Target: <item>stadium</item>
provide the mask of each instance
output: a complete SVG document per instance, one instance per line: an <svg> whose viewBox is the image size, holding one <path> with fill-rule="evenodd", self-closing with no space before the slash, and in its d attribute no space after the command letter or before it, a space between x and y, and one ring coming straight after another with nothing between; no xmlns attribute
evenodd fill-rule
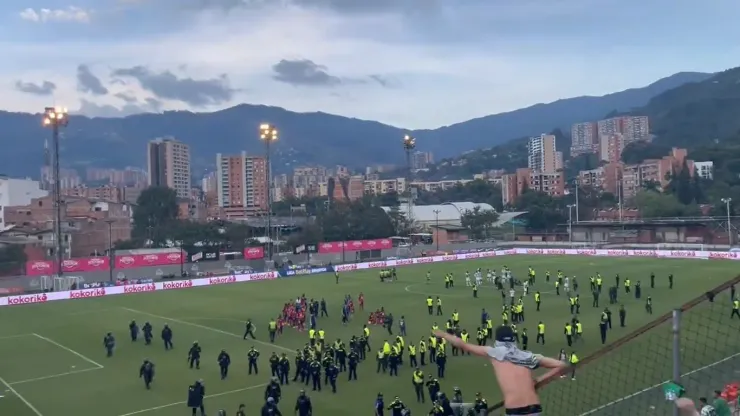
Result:
<svg viewBox="0 0 740 416"><path fill-rule="evenodd" d="M731 293L738 280L733 253L700 251L558 249L483 249L441 256L337 265L301 273L283 271L111 286L0 298L0 353L13 359L0 361L0 383L4 389L0 403L0 413L21 416L41 416L50 414L141 415L176 416L186 412L187 386L200 378L206 387L205 405L209 414L221 409L232 415L241 403L253 414L265 403L264 390L270 379L269 355L286 353L290 359L308 342L308 334L287 326L272 344L267 337L267 323L281 312L283 305L302 295L327 301L329 316L319 317L317 327L325 331L327 340L348 340L360 334L370 312L380 309L406 320L408 344L429 338L432 325L442 325L455 310L460 316L461 326L474 334L483 308L490 312L495 325L500 325L501 293L489 284L483 286L475 299L462 276L479 268L498 270L507 265L515 276L524 276L530 267L538 273L535 285L524 299L527 320L518 324L519 331L527 328L533 341L538 321L546 325L547 344L529 344L530 351L557 358L561 348L580 357L573 377L555 378L538 387L546 415L670 415L675 409L665 398L662 386L672 380L682 385L694 400L718 390L736 402L740 337L740 319L732 319ZM370 414L378 392L383 394L387 406L397 395L414 414L427 414L432 403L416 403L411 380L413 370L404 362L397 378L377 371L373 352L358 366L358 380L348 381L344 373L339 374L336 395L326 388L316 392L295 381L282 388L281 412L292 412L299 391L306 388L316 415ZM440 379L441 391L452 397L454 387L460 388L466 402L472 402L479 391L488 402L491 415L503 414L500 394L488 361L468 356L449 356L445 377ZM592 307L588 278L600 273L609 287L618 275L642 286L641 299L619 287L619 302L627 311L625 328L615 324L602 345L597 328L603 307L619 308L603 299L599 308ZM557 295L553 278L558 270L581 282L581 307L578 317L584 328L582 339L567 347L562 326L571 319L567 295ZM131 321L152 324L155 336L151 346L128 340L128 326ZM339 318L345 295L355 300L361 293L365 299L364 311L357 308L347 326ZM146 390L137 373L144 358L156 364L156 376L151 390ZM204 348L201 369L190 369L185 361L189 346L196 341ZM233 357L230 376L221 381L216 357L223 348ZM247 352L253 346L261 353L259 374L247 374ZM382 326L369 325L372 352L390 335ZM175 349L166 352L158 335L165 323L173 329ZM424 302L428 296L442 299L443 316L428 316ZM117 339L114 355L107 358L101 340L110 331ZM380 283L377 269L397 267L397 281ZM245 320L255 322L257 339L243 340ZM446 289L442 279L448 272L457 277L455 287ZM536 312L531 292L541 292L541 310ZM435 366L421 366L425 376L437 374ZM653 314L646 312L645 297L652 298ZM655 274L655 288L650 285L650 274ZM548 283L544 275L549 271L553 277ZM669 286L668 276L673 275L673 288Z"/></svg>

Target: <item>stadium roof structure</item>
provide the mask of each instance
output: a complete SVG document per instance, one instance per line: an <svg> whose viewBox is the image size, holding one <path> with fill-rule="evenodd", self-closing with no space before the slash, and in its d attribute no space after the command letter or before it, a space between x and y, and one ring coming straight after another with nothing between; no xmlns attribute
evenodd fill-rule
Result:
<svg viewBox="0 0 740 416"><path fill-rule="evenodd" d="M437 205L412 205L412 219L417 222L426 223L431 223L439 221L440 224L460 224L462 215L466 212L478 208L483 211L495 209L489 204L483 203L461 202L450 202ZM400 212L404 213L408 212L408 208L406 204L401 204L398 208ZM381 207L387 213L391 211L393 207Z"/></svg>
<svg viewBox="0 0 740 416"><path fill-rule="evenodd" d="M505 212L499 213L499 217L497 221L491 227L500 227L510 222L520 216L527 213L527 211L520 211L516 212Z"/></svg>

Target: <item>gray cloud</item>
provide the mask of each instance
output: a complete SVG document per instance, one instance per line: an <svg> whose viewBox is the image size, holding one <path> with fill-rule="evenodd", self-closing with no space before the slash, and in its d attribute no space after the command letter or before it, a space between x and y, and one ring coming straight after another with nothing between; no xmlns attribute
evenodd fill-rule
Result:
<svg viewBox="0 0 740 416"><path fill-rule="evenodd" d="M228 77L224 75L217 78L197 80L192 78L180 78L169 71L157 73L143 66L137 66L130 68L115 69L111 74L116 77L127 77L135 79L144 89L152 93L161 99L175 100L183 102L193 106L200 107L209 105L226 103L232 100L235 90L230 87Z"/></svg>
<svg viewBox="0 0 740 416"><path fill-rule="evenodd" d="M133 103L138 101L138 100L134 95L127 93L119 93L115 94L115 97L118 98L127 103Z"/></svg>
<svg viewBox="0 0 740 416"><path fill-rule="evenodd" d="M81 114L91 117L103 117L112 118L123 117L136 114L160 112L162 108L162 103L155 99L150 98L142 102L136 102L128 103L121 107L103 104L98 104L92 101L83 99L79 108L75 113Z"/></svg>
<svg viewBox="0 0 740 416"><path fill-rule="evenodd" d="M93 73L87 65L79 65L77 68L77 90L83 92L95 95L106 95L109 91L102 83L100 79Z"/></svg>
<svg viewBox="0 0 740 416"><path fill-rule="evenodd" d="M19 91L30 94L42 96L48 96L52 94L56 90L56 86L53 82L47 81L43 81L40 85L32 82L25 82L18 80L15 84L15 88Z"/></svg>
<svg viewBox="0 0 740 416"><path fill-rule="evenodd" d="M318 64L308 59L303 59L289 60L283 59L272 67L273 73L272 77L277 81L296 86L323 87L333 87L342 84L365 84L372 83L377 84L385 88L392 88L395 86L392 80L381 75L371 75L366 78L353 78L341 77L330 74L327 67Z"/></svg>
<svg viewBox="0 0 740 416"><path fill-rule="evenodd" d="M296 86L330 87L338 85L342 83L342 79L329 74L326 67L319 65L308 59L300 60L287 60L283 59L272 67L273 71L273 79L278 81Z"/></svg>

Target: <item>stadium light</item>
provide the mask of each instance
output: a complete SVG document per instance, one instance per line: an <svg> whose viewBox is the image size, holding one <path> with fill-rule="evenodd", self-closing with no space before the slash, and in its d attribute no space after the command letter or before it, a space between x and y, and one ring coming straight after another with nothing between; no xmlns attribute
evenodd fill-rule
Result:
<svg viewBox="0 0 740 416"><path fill-rule="evenodd" d="M60 145L59 141L60 129L67 126L69 122L69 118L67 109L62 107L46 107L44 111L43 120L43 125L52 130L53 160L53 188L52 192L54 201L54 214L53 216L54 222L56 276L61 277L63 273L63 256L62 215L62 203L60 173Z"/></svg>
<svg viewBox="0 0 740 416"><path fill-rule="evenodd" d="M267 227L266 232L268 239L268 260L272 261L272 224L271 220L272 214L272 184L271 161L271 143L278 140L278 129L273 125L266 123L262 123L259 127L259 138L265 142L266 150L266 165L267 187Z"/></svg>
<svg viewBox="0 0 740 416"><path fill-rule="evenodd" d="M731 249L733 242L732 234L731 217L731 206L732 198L722 198L721 200L726 206L727 225L728 231L728 243Z"/></svg>
<svg viewBox="0 0 740 416"><path fill-rule="evenodd" d="M406 189L407 197L407 221L411 221L413 213L412 203L411 180L412 173L411 156L411 152L415 149L416 143L416 139L410 135L406 134L403 138L402 142L406 157L407 167Z"/></svg>

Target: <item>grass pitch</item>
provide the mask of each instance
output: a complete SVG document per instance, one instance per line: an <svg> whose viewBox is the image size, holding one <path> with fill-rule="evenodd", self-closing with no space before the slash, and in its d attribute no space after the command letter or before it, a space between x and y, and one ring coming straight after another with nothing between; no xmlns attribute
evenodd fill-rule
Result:
<svg viewBox="0 0 740 416"><path fill-rule="evenodd" d="M474 333L483 307L487 309L498 324L502 296L490 286L482 287L476 300L464 285L464 272L479 267L500 270L505 263L520 277L530 265L538 271L536 288L543 293L542 310L536 313L532 297L525 302L526 323L518 326L530 330L530 349L554 357L565 344L562 325L571 317L566 296L556 296L552 286L545 283L545 271L562 269L566 274L579 276L582 304L580 319L584 326L584 342L575 347L582 358L602 347L598 332L599 309L592 309L587 276L598 271L604 276L606 285L612 284L615 274L643 283L643 300L619 294L628 311L626 330L616 327L608 334L610 342L707 290L731 279L736 273L733 262L720 261L631 259L564 256L514 256L399 268L399 282L380 284L376 271L362 271L342 274L338 285L332 275L318 275L249 283L2 308L0 312L0 414L17 416L80 415L111 416L173 416L185 414L187 386L199 377L205 380L207 397L205 405L210 414L222 408L232 415L241 402L254 412L263 404L263 391L270 374L267 359L271 352L288 353L292 363L293 351L307 342L307 335L288 328L275 345L267 343L266 327L270 317L277 315L285 302L303 293L310 298L326 298L331 316L318 321L330 340L358 335L370 311L383 307L397 318L406 317L409 343L428 336L433 321L442 325L455 308L460 314L463 327ZM426 414L430 405L416 405L411 384L411 368L401 368L399 378L376 374L372 353L369 360L360 364L357 381L349 382L340 374L336 396L326 389L321 392L308 391L318 415L370 414L376 393L383 392L389 400L398 394L416 414ZM468 401L480 390L492 404L501 398L487 361L471 357L449 357L446 378L440 381L445 392L459 385ZM587 392L599 389L581 389L579 400L558 400L563 409L548 408L548 414L572 416L646 388L644 381L621 375L618 384L610 386L609 394ZM339 311L343 297L348 293L355 298L362 291L366 297L365 314L357 310L353 321L346 327L340 324ZM155 340L152 346L129 342L127 324L134 319L141 325L148 320L154 327ZM549 395L564 395L578 383L593 383L605 374L594 371L572 382L568 379L547 387ZM138 376L138 367L146 357L157 365L153 389L147 392ZM203 347L201 370L191 370L186 367L188 345L197 340ZM216 355L225 348L233 359L229 378L223 382L219 379ZM246 350L252 345L261 351L259 376L247 376ZM427 316L425 296L442 296L445 317ZM298 390L304 386L293 383L283 389L282 412L291 412ZM166 352L157 336L165 322L173 328L175 349ZM106 358L101 339L108 330L116 334L118 345L113 358ZM258 325L257 341L242 341L244 319L250 318ZM540 319L547 325L547 346L534 345L535 326ZM375 347L386 337L381 327L371 327L371 346ZM455 274L457 288L445 289L441 277L449 271ZM654 316L644 311L644 297L651 295L654 301ZM655 366L648 354L630 353L646 365ZM649 289L649 273L657 274L657 288ZM613 414L619 407L611 406L591 414ZM675 274L675 289L668 290L667 274ZM718 348L709 362L726 358ZM432 274L432 283L427 285L424 278L428 269ZM436 369L427 365L423 372L436 374ZM609 299L602 294L602 309ZM556 400L545 397L545 405Z"/></svg>

